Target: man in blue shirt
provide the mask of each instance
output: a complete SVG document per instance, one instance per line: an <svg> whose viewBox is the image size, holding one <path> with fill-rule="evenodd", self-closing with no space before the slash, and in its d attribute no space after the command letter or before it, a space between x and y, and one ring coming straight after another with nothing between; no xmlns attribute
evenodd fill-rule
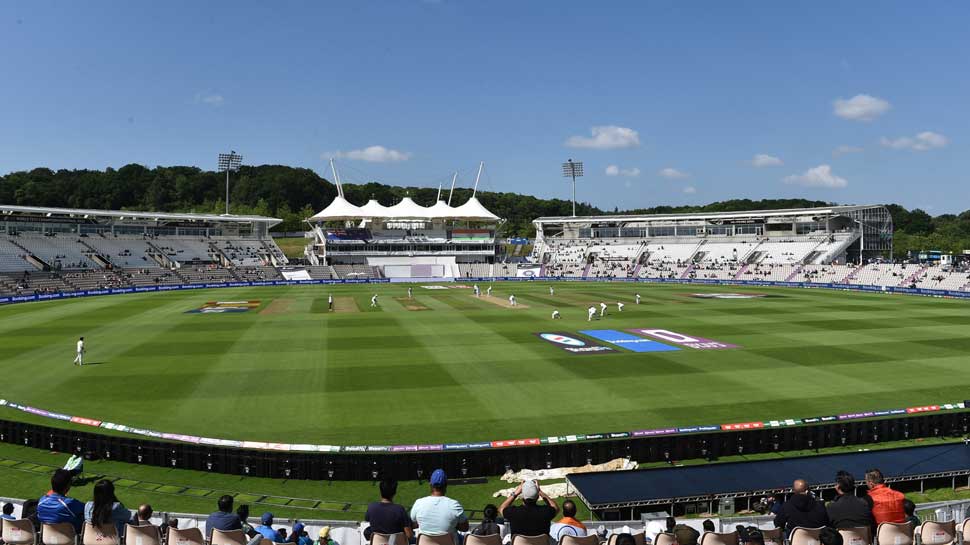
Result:
<svg viewBox="0 0 970 545"><path fill-rule="evenodd" d="M277 531L272 528L272 526L274 519L272 513L266 512L261 517L261 525L256 527L255 530L265 538L274 542L282 542L281 537Z"/></svg>
<svg viewBox="0 0 970 545"><path fill-rule="evenodd" d="M70 471L65 469L57 469L51 477L51 490L39 500L37 508L37 518L40 523L71 523L79 533L84 519L84 503L67 496L71 487L72 475Z"/></svg>
<svg viewBox="0 0 970 545"><path fill-rule="evenodd" d="M242 524L238 515L233 512L233 497L229 495L222 495L218 501L218 511L210 514L206 521L207 540L211 541L213 529L218 529L223 531L242 530Z"/></svg>

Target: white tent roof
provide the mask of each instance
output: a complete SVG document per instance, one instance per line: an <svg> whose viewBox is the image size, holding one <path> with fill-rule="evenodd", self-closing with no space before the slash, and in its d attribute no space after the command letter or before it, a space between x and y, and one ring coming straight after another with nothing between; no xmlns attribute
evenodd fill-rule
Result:
<svg viewBox="0 0 970 545"><path fill-rule="evenodd" d="M447 204L442 200L438 200L435 204L427 209L432 218L453 218L455 209Z"/></svg>
<svg viewBox="0 0 970 545"><path fill-rule="evenodd" d="M310 218L311 221L345 220L360 219L363 215L360 208L350 203L341 196L337 195L330 205Z"/></svg>
<svg viewBox="0 0 970 545"><path fill-rule="evenodd" d="M371 199L359 209L364 217L386 217L390 208L383 205L374 199Z"/></svg>
<svg viewBox="0 0 970 545"><path fill-rule="evenodd" d="M409 197L404 197L399 203L387 209L388 215L385 217L402 218L428 218L432 217L430 213L430 208L424 207L417 204Z"/></svg>
<svg viewBox="0 0 970 545"><path fill-rule="evenodd" d="M477 219L498 220L499 218L488 210L473 196L465 203L453 209L453 217L464 219Z"/></svg>

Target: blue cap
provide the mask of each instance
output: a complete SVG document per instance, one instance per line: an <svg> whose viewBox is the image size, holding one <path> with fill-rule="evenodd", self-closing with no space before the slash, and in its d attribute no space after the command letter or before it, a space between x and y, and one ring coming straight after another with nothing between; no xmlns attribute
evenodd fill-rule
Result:
<svg viewBox="0 0 970 545"><path fill-rule="evenodd" d="M273 520L273 514L269 512L266 512L262 514L261 519L261 523L264 525L268 525L272 524Z"/></svg>
<svg viewBox="0 0 970 545"><path fill-rule="evenodd" d="M429 481L432 486L443 486L447 484L447 475L443 469L436 469L432 474Z"/></svg>
<svg viewBox="0 0 970 545"><path fill-rule="evenodd" d="M292 529L294 533L298 536L302 533L305 527L306 526L302 523L298 522L293 525Z"/></svg>

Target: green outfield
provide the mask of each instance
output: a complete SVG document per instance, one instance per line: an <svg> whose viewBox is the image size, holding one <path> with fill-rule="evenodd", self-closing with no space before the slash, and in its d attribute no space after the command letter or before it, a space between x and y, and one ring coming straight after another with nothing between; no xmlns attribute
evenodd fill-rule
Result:
<svg viewBox="0 0 970 545"><path fill-rule="evenodd" d="M3 374L2 398L54 411L161 431L242 440L348 445L479 441L628 430L674 425L711 424L805 417L964 400L970 379L963 371L970 348L970 303L954 300L819 290L635 284L556 283L554 296L546 283L493 283L493 298L475 298L467 288L428 289L413 284L414 299L408 299L405 284L239 288L128 295L12 305L0 309L0 368ZM662 329L739 347L634 353L623 343L612 353L573 354L535 335L546 331L590 342L586 330ZM249 311L234 313L189 313L210 303L252 301ZM752 299L701 299L692 295L725 291L767 295ZM76 337L85 336L88 349L84 368L71 365ZM600 301L610 304L606 318L589 324L585 308ZM3 418L51 422L3 407ZM520 308L506 308L508 294L516 294ZM336 312L328 312L327 295L334 294ZM379 307L369 307L371 294L379 293ZM554 307L562 313L562 320L549 319ZM633 304L636 290L643 296L642 305ZM627 304L618 314L616 301Z"/></svg>

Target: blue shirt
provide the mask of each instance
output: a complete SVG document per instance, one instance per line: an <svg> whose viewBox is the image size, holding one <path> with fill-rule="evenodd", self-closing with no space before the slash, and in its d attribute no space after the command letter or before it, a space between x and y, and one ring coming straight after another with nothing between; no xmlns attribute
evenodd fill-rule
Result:
<svg viewBox="0 0 970 545"><path fill-rule="evenodd" d="M80 532L83 520L84 508L84 504L75 499L60 495L51 491L40 499L37 508L37 518L40 523L50 523L50 524L67 522L72 524L77 532Z"/></svg>
<svg viewBox="0 0 970 545"><path fill-rule="evenodd" d="M242 525L241 521L237 513L217 511L209 515L206 521L206 531L207 539L211 541L212 529L218 529L223 531L242 530Z"/></svg>
<svg viewBox="0 0 970 545"><path fill-rule="evenodd" d="M125 526L131 518L131 512L119 502L115 502L112 507L111 514L111 520L115 525L119 537L123 536ZM94 507L94 501L89 501L85 504L84 511L84 521L92 522Z"/></svg>
<svg viewBox="0 0 970 545"><path fill-rule="evenodd" d="M276 530L269 526L263 525L255 527L256 532L260 534L264 537L274 542L281 542L280 536Z"/></svg>

